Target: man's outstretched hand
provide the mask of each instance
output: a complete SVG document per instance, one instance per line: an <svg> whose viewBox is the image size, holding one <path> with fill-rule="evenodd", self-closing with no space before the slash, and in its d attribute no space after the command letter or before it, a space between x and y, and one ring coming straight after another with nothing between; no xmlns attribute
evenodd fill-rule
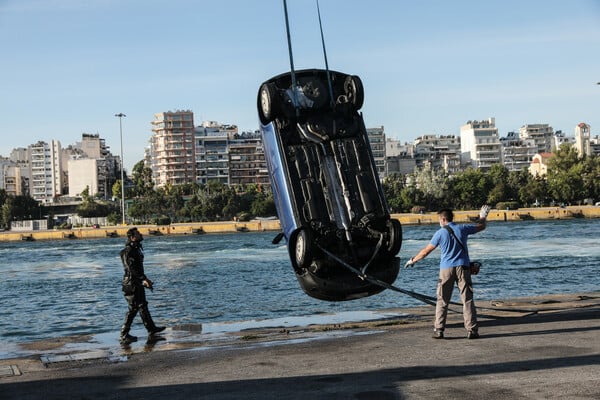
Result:
<svg viewBox="0 0 600 400"><path fill-rule="evenodd" d="M486 219L488 214L489 214L490 208L488 205L483 205L485 206L482 206L479 214L479 218L482 219Z"/></svg>

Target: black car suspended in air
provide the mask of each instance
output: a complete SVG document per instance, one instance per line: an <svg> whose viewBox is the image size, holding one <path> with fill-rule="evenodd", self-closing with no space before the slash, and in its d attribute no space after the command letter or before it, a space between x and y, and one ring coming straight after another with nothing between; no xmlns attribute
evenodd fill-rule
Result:
<svg viewBox="0 0 600 400"><path fill-rule="evenodd" d="M402 229L398 220L391 219L383 193L360 108L364 98L363 86L360 77L330 70L308 69L278 75L260 85L257 102L266 159L276 206L282 229L282 234L286 239L293 269L303 290L312 297L331 301L350 300L379 293L396 279L399 269L398 253L402 242Z"/></svg>

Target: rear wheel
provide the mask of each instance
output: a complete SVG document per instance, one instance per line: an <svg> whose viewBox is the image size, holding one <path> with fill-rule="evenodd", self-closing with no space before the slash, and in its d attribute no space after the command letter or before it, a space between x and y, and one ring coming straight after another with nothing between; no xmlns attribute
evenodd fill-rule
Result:
<svg viewBox="0 0 600 400"><path fill-rule="evenodd" d="M344 83L344 89L346 93L346 97L348 98L348 102L352 104L357 111L362 107L364 100L364 91L361 79L358 76L352 75L347 77Z"/></svg>
<svg viewBox="0 0 600 400"><path fill-rule="evenodd" d="M300 228L292 237L290 249L292 253L295 266L300 270L305 269L309 267L312 261L313 246L312 241L312 236L309 230L304 228Z"/></svg>

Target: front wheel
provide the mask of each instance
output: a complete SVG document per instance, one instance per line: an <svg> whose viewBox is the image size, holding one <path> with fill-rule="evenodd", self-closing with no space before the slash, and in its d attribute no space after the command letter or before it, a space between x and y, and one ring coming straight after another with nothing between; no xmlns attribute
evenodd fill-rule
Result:
<svg viewBox="0 0 600 400"><path fill-rule="evenodd" d="M388 235L387 251L390 256L395 256L400 251L402 242L402 230L401 223L395 219L391 219L386 222L386 226Z"/></svg>

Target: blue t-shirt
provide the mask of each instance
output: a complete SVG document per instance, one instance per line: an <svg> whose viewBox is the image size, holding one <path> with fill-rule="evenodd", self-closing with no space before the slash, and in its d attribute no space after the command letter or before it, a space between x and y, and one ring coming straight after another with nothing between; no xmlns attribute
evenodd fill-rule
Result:
<svg viewBox="0 0 600 400"><path fill-rule="evenodd" d="M468 266L470 262L469 256L467 250L467 241L468 235L476 233L477 229L476 225L469 224L459 225L452 222L446 225L451 228L464 247L464 250L461 246L445 227L440 228L434 235L430 242L433 246L438 247L439 245L441 252L440 269L462 266Z"/></svg>

